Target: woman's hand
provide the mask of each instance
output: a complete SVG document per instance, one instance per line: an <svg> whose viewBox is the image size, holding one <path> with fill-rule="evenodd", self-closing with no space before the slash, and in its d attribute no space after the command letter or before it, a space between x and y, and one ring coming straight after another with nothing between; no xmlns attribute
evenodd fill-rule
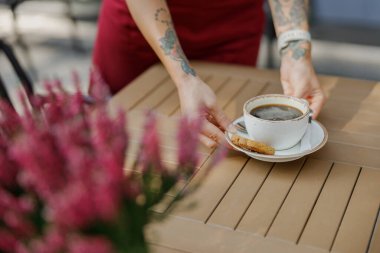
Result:
<svg viewBox="0 0 380 253"><path fill-rule="evenodd" d="M313 111L313 118L315 119L319 114L325 101L325 96L318 80L311 62L310 51L310 43L303 41L298 41L294 42L291 42L287 48L282 51L281 72L281 82L284 90L284 94L306 99L309 101L310 107Z"/></svg>
<svg viewBox="0 0 380 253"><path fill-rule="evenodd" d="M231 122L221 109L217 104L216 98L215 94L210 87L197 76L189 76L178 85L177 84L178 89L182 113L190 116L191 117L197 117L201 116L206 118L204 123L202 132L200 139L203 144L211 148L224 141L224 132ZM198 114L202 112L202 116Z"/></svg>

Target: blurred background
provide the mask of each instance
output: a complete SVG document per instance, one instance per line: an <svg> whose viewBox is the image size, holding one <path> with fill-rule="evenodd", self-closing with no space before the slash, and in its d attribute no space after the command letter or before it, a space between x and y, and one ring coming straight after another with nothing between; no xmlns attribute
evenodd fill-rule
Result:
<svg viewBox="0 0 380 253"><path fill-rule="evenodd" d="M97 16L101 2L97 0L44 0L40 1L28 0L0 0L0 39L11 45L17 59L26 75L34 84L38 91L41 87L41 81L48 77L58 77L69 84L72 70L78 71L82 80L83 90L87 90L88 74L91 61L91 54L96 34ZM321 74L328 74L380 81L380 1L376 0L320 0L311 2L310 22L313 39L313 59L317 72ZM263 37L258 64L259 68L277 68L279 63L274 32L270 16L268 16L266 31ZM0 50L0 76L11 94L20 82L10 62L5 56L4 52Z"/></svg>

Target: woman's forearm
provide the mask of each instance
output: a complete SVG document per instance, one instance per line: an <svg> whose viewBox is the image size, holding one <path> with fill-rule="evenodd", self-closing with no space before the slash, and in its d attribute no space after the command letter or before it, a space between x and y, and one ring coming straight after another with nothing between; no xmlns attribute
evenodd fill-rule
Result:
<svg viewBox="0 0 380 253"><path fill-rule="evenodd" d="M275 28L278 38L281 34L290 30L299 30L308 31L309 29L307 16L308 8L308 0L269 0ZM288 45L285 49L281 50L281 55L288 53L296 60L310 58L311 44L309 41L305 41L301 40L299 41L295 40L288 43Z"/></svg>
<svg viewBox="0 0 380 253"><path fill-rule="evenodd" d="M129 9L131 14L140 30L161 61L165 66L171 76L176 84L179 85L185 80L190 77L196 76L196 72L190 65L187 58L184 53L178 39L166 1L162 0L126 0Z"/></svg>
<svg viewBox="0 0 380 253"><path fill-rule="evenodd" d="M269 1L273 18L276 31L278 37L282 33L292 29L299 29L307 31L308 29L308 22L307 18L308 2L307 0L271 0Z"/></svg>

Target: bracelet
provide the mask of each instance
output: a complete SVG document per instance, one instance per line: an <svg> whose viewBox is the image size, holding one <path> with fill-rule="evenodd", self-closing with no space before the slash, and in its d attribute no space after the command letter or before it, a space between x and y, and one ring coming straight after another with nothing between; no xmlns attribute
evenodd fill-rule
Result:
<svg viewBox="0 0 380 253"><path fill-rule="evenodd" d="M302 30L296 29L298 30L293 30L287 31L281 34L278 38L278 50L281 55L281 51L288 46L290 42L302 40L311 42L311 36L309 32Z"/></svg>

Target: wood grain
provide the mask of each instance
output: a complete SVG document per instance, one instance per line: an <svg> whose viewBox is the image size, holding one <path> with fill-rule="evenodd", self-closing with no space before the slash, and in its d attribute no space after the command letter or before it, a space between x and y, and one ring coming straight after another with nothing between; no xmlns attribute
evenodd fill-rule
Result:
<svg viewBox="0 0 380 253"><path fill-rule="evenodd" d="M289 193L270 229L267 236L278 237L296 243L302 232L321 190L332 165L332 163L325 161L312 159L308 159Z"/></svg>
<svg viewBox="0 0 380 253"><path fill-rule="evenodd" d="M204 179L202 173L198 172L189 184L189 188L199 184L199 180L202 179L202 183L199 189L176 206L173 212L174 215L185 217L204 222L206 221L228 190L247 161L247 157L240 154L234 153L224 160L212 170L210 174Z"/></svg>
<svg viewBox="0 0 380 253"><path fill-rule="evenodd" d="M332 248L332 251L350 253L357 253L366 252L376 219L380 202L380 172L372 169L363 168L361 172L351 198Z"/></svg>
<svg viewBox="0 0 380 253"><path fill-rule="evenodd" d="M258 193L245 214L241 221L237 226L237 230L253 233L263 236L266 234L288 194L288 193L297 177L298 174L304 163L304 158L296 161L287 163L279 163L275 165Z"/></svg>
<svg viewBox="0 0 380 253"><path fill-rule="evenodd" d="M331 248L334 239L345 211L360 170L360 167L349 165L335 163L324 186L299 241L300 244L306 244L315 246L327 250Z"/></svg>
<svg viewBox="0 0 380 253"><path fill-rule="evenodd" d="M250 159L241 172L235 181L208 221L209 224L214 224L228 227L229 228L234 229L251 202L261 187L272 167L271 163L262 162L252 159Z"/></svg>

